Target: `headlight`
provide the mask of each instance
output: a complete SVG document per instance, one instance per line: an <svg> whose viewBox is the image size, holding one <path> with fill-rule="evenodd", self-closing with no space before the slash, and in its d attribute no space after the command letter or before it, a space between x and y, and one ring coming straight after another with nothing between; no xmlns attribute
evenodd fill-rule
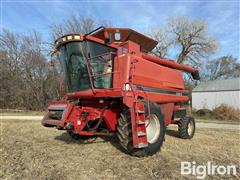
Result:
<svg viewBox="0 0 240 180"><path fill-rule="evenodd" d="M130 85L127 83L123 85L123 90L128 91L132 90L131 89Z"/></svg>

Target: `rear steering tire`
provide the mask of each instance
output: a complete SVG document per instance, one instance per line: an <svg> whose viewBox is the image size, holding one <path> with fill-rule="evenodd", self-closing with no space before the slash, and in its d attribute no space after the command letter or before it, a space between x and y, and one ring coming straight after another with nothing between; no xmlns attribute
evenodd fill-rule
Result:
<svg viewBox="0 0 240 180"><path fill-rule="evenodd" d="M195 133L195 119L193 117L187 116L181 119L180 120L178 124L178 128L179 136L183 139L189 139L193 138L193 137Z"/></svg>
<svg viewBox="0 0 240 180"><path fill-rule="evenodd" d="M118 121L118 125L117 130L118 130L117 135L120 145L130 154L134 156L138 156L139 157L152 155L159 151L163 143L165 134L165 126L163 118L163 116L160 111L159 107L154 103L150 102L150 107L151 113L149 117L148 108L146 104L145 107L145 118L148 123L148 119L151 115L151 120L149 125L148 125L146 129L148 142L148 146L144 148L135 148L133 147L132 134L131 117L130 113L130 109L126 108L127 109L123 110Z"/></svg>

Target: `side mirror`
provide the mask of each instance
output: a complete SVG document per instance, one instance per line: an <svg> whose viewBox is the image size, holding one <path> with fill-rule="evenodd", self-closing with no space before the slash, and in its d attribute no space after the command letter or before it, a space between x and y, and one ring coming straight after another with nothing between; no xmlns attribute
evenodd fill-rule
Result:
<svg viewBox="0 0 240 180"><path fill-rule="evenodd" d="M53 55L55 54L51 53L51 57L49 65L52 66L54 66L53 57Z"/></svg>
<svg viewBox="0 0 240 180"><path fill-rule="evenodd" d="M54 66L55 62L56 61L52 58L55 56L57 56L58 59L59 55L57 51L52 51L54 52L51 52L50 56L51 54L51 56L49 64L50 66Z"/></svg>

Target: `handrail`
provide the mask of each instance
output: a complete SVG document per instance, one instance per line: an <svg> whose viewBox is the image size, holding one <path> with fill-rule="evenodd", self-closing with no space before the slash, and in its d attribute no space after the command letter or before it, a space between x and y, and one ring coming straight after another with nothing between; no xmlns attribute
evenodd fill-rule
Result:
<svg viewBox="0 0 240 180"><path fill-rule="evenodd" d="M94 89L92 78L92 77L88 63L89 63L88 59L86 59L86 64L87 70L89 77L91 87L93 94L97 94L96 93Z"/></svg>
<svg viewBox="0 0 240 180"><path fill-rule="evenodd" d="M96 58L101 57L105 60L109 60L108 59L104 59L103 57L104 55L115 54L116 55L118 53L112 52L108 52L106 53L105 53L91 57L87 58L89 60Z"/></svg>
<svg viewBox="0 0 240 180"><path fill-rule="evenodd" d="M91 75L93 76L91 77L102 76L110 74L121 73L118 71L114 71L116 72L112 72L99 74Z"/></svg>
<svg viewBox="0 0 240 180"><path fill-rule="evenodd" d="M96 92L94 90L94 86L93 79L91 78L95 77L99 77L104 76L110 74L120 74L121 77L121 75L119 64L118 65L118 70L113 71L115 70L113 69L112 68L112 72L105 73L99 74L94 74L94 72L91 73L90 68L88 63L91 63L90 60L93 59L97 58L98 59L101 61L106 61L110 59L106 59L102 56L111 55L117 55L117 53L115 52L107 52L109 53L104 53L99 55L87 58L86 59L87 63L86 64L87 68L90 81L91 87L93 91L94 95ZM120 89L123 87L118 87L116 88L106 88L109 89Z"/></svg>
<svg viewBox="0 0 240 180"><path fill-rule="evenodd" d="M87 69L88 74L91 87L91 89L94 95L95 94L96 94L95 90L94 89L93 83L90 70L89 66L88 62L89 64L88 58L85 57L87 56L83 53L83 58L85 62ZM83 48L84 47L80 46L82 51L83 52L84 52L83 49Z"/></svg>

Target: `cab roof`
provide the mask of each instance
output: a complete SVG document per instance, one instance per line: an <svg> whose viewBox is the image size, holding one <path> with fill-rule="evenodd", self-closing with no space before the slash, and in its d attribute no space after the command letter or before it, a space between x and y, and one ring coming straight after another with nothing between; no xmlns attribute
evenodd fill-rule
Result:
<svg viewBox="0 0 240 180"><path fill-rule="evenodd" d="M127 28L104 28L92 34L91 35L91 36L104 40L104 41L107 40L106 35L111 38L111 42L114 43L125 42L130 40L131 41L136 43L140 45L142 53L143 52L148 52L155 48L158 43L158 42L149 37L146 36L131 29ZM120 39L118 40L115 39L115 33L120 33Z"/></svg>

